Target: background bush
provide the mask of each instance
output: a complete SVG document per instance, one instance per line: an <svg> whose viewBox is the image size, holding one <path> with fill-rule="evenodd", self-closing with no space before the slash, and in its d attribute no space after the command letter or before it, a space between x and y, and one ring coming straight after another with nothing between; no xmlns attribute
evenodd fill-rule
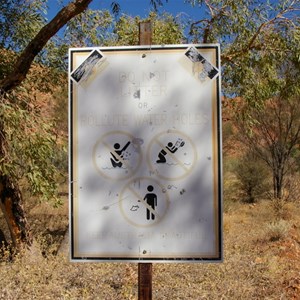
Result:
<svg viewBox="0 0 300 300"><path fill-rule="evenodd" d="M268 175L268 171L266 167L261 160L257 159L255 155L250 152L248 152L237 162L234 168L234 172L237 177L239 183L239 187L241 192L242 200L248 203L255 203L259 197L263 196L263 194L269 190L269 185L267 181Z"/></svg>

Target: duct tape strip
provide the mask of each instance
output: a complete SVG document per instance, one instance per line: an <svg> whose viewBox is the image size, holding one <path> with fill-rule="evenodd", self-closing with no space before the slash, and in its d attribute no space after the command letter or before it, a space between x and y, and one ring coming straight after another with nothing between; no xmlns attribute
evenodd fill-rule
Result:
<svg viewBox="0 0 300 300"><path fill-rule="evenodd" d="M76 69L72 72L71 77L76 83L81 85L85 87L94 79L96 75L103 71L108 64L105 58L101 52L97 50L94 50Z"/></svg>
<svg viewBox="0 0 300 300"><path fill-rule="evenodd" d="M190 47L185 53L186 56L194 63L201 63L203 67L201 72L198 74L200 80L204 82L207 77L209 78L212 79L219 73L219 70L211 64L208 60L203 57L195 47Z"/></svg>

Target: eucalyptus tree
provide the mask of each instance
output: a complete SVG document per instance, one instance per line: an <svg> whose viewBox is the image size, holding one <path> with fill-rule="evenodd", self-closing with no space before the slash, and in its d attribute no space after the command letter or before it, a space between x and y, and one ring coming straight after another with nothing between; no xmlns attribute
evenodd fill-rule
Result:
<svg viewBox="0 0 300 300"><path fill-rule="evenodd" d="M26 86L22 85L36 56L41 52L51 37L70 20L87 8L91 0L76 0L60 10L53 20L46 24L46 20L43 17L44 0L36 1L28 1L12 0L5 3L1 2L1 10L0 19L2 23L2 47L9 48L1 55L10 57L13 63L11 67L6 69L0 81L0 112L1 116L0 127L0 206L8 224L14 246L19 249L25 245L31 245L32 239L23 206L23 199L20 187L20 179L26 177L34 193L41 193L46 197L52 195L55 188L54 177L55 173L51 161L51 147L54 142L54 135L50 124L40 122L37 111L31 108L35 108L35 102L28 102L29 97L24 96L34 91L30 87L26 91Z"/></svg>
<svg viewBox="0 0 300 300"><path fill-rule="evenodd" d="M236 123L238 128L238 139L247 146L249 152L253 154L268 166L272 173L274 198L282 199L286 176L295 172L299 158L298 149L300 142L300 94L285 98L284 94L273 97L267 100L261 105L263 107L247 106L240 109L239 116Z"/></svg>
<svg viewBox="0 0 300 300"><path fill-rule="evenodd" d="M242 96L250 100L254 93L259 93L263 99L267 98L274 93L274 86L269 84L262 89L258 83L257 75L261 74L260 78L264 78L277 77L273 74L278 72L288 59L293 56L297 59L300 59L299 48L300 39L299 26L300 0L294 0L264 1L255 0L188 0L191 5L200 5L205 12L195 21L190 24L190 36L193 42L210 43L220 43L221 47L221 56L223 68L223 90L227 96L235 95ZM272 83L277 84L276 78Z"/></svg>
<svg viewBox="0 0 300 300"><path fill-rule="evenodd" d="M300 38L299 14L300 10L300 1L296 0L270 1L240 0L206 1L189 1L194 5L201 5L206 8L207 12L206 16L192 23L190 33L194 40L209 43L220 42L222 51L223 77L223 90L225 95L234 101L239 95L246 103L241 111L239 102L237 106L236 123L240 132L239 139L269 167L273 175L274 197L282 198L282 191L286 174L292 170L293 154L300 141L299 133L300 127L299 103L300 93L300 54L299 50Z"/></svg>
<svg viewBox="0 0 300 300"><path fill-rule="evenodd" d="M0 47L12 50L16 52L24 49L31 40L35 36L42 26L44 26L46 21L44 13L46 12L46 1L34 1L12 0L8 1L0 1Z"/></svg>

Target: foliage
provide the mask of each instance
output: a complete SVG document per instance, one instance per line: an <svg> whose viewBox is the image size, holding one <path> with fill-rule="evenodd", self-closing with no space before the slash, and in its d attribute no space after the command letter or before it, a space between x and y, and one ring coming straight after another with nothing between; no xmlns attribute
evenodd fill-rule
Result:
<svg viewBox="0 0 300 300"><path fill-rule="evenodd" d="M284 220L288 220L289 218L289 211L288 207L289 201L288 203L287 199L281 198L275 198L271 199L271 209L272 209L274 213L274 217L275 221Z"/></svg>
<svg viewBox="0 0 300 300"><path fill-rule="evenodd" d="M113 19L111 15L108 11L104 11L87 9L86 11L69 21L65 30L63 38L63 43L67 44L71 47L81 47L96 46L100 46L104 44L106 39L110 37L111 28L113 24Z"/></svg>
<svg viewBox="0 0 300 300"><path fill-rule="evenodd" d="M281 97L279 96L266 101L263 108L261 107L245 106L237 118L237 124L239 131L238 138L243 143L261 159L265 162L271 171L273 176L273 189L275 198L281 198L285 179L287 174L295 168L294 151L297 147L300 141L300 107L299 96L295 96L290 98Z"/></svg>
<svg viewBox="0 0 300 300"><path fill-rule="evenodd" d="M208 1L191 0L187 2L194 4L202 4L202 7L206 9L206 14L198 20L192 23L190 32L193 42L216 43L220 43L221 47L223 68L223 90L228 96L233 95L241 96L253 103L268 98L276 93L281 83L279 70L281 70L285 65L286 58L294 59L299 62L299 54L298 47L300 39L299 30L299 19L300 1L281 0L276 2L251 0L226 0L220 1L216 0Z"/></svg>
<svg viewBox="0 0 300 300"><path fill-rule="evenodd" d="M6 75L12 71L13 64L15 60L15 56L16 56L14 52L9 50L1 49L0 55L1 53L0 68L0 80L4 78Z"/></svg>
<svg viewBox="0 0 300 300"><path fill-rule="evenodd" d="M281 198L286 175L294 166L296 152L299 139L299 107L298 102L300 94L300 65L298 45L300 40L299 29L299 19L297 15L300 9L300 1L280 1L273 3L248 0L241 0L237 1L202 1L204 6L208 9L208 17L193 24L191 33L195 39L200 39L210 42L221 42L223 69L223 92L229 97L244 100L243 112L237 111L236 116L238 120L239 138L250 151L254 151L269 167L273 174L274 190L274 196Z"/></svg>
<svg viewBox="0 0 300 300"><path fill-rule="evenodd" d="M52 163L54 155L55 136L52 131L51 124L41 123L32 118L32 114L28 114L27 110L7 104L2 104L0 114L2 119L7 128L6 135L8 139L7 154L1 161L0 169L2 174L8 175L17 180L26 178L29 184L30 189L34 195L41 194L44 199L53 199L56 187L56 173ZM26 139L23 138L26 134Z"/></svg>
<svg viewBox="0 0 300 300"><path fill-rule="evenodd" d="M116 45L139 45L139 23L142 21L150 21L152 25L152 44L155 45L172 44L181 43L183 36L183 30L180 23L178 23L174 17L168 14L159 15L155 12L151 12L148 18L142 20L139 16L134 18L130 16L124 15L121 16L116 24L114 31L116 35L115 40L111 42Z"/></svg>
<svg viewBox="0 0 300 300"><path fill-rule="evenodd" d="M43 16L46 11L46 0L26 0L28 1L20 0L8 0L6 1L0 1L0 47L15 51L16 52L20 51L25 48L25 47L37 33L45 23L45 17Z"/></svg>
<svg viewBox="0 0 300 300"><path fill-rule="evenodd" d="M61 74L55 73L56 81L53 80L47 81L43 79L47 77L51 79L51 69L43 68L36 64L32 68L27 80L16 90L8 94L1 96L0 114L1 124L3 128L4 140L4 157L1 158L0 165L0 172L5 175L8 175L15 180L21 183L31 191L32 195L37 195L41 197L41 200L48 200L55 204L59 203L57 196L57 188L61 179L65 176L60 173L60 169L54 163L57 161L56 156L58 152L66 152L65 141L65 137L59 133L57 125L58 120L54 113L53 107L59 102L54 99L52 95L59 92L60 88L55 86L56 82L63 83L65 79ZM1 51L2 55L5 58L10 52Z"/></svg>
<svg viewBox="0 0 300 300"><path fill-rule="evenodd" d="M284 238L288 235L289 229L290 231L291 226L289 222L281 219L281 220L274 221L267 224L266 229L266 238L271 241L277 241Z"/></svg>
<svg viewBox="0 0 300 300"><path fill-rule="evenodd" d="M299 202L300 190L300 181L297 175L299 171L299 155L297 150L297 157L296 161L297 167L296 165L297 170L296 172L291 174L286 180L286 182L283 200L287 202Z"/></svg>
<svg viewBox="0 0 300 300"><path fill-rule="evenodd" d="M111 7L113 14L118 15L121 11L122 10L121 6L118 1L112 1L111 6ZM157 11L158 7L159 7L163 6L164 2L168 2L168 0L150 0L150 3L154 10L155 11Z"/></svg>
<svg viewBox="0 0 300 300"><path fill-rule="evenodd" d="M235 167L234 171L239 181L240 188L242 192L244 201L248 203L255 203L259 197L268 191L268 184L267 182L268 172L265 165L252 153L248 152L239 160Z"/></svg>
<svg viewBox="0 0 300 300"><path fill-rule="evenodd" d="M48 42L46 46L41 53L37 56L36 60L45 66L63 71L67 71L67 61L68 49L72 47L84 47L103 46L106 42L108 40L112 39L112 27L114 23L112 15L106 10L102 11L98 10L87 9L82 13L70 20L60 35L53 36Z"/></svg>

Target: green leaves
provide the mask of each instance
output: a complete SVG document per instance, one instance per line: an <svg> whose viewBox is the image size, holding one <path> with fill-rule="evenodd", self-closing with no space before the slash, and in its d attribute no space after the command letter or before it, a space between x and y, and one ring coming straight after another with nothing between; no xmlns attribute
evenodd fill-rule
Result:
<svg viewBox="0 0 300 300"><path fill-rule="evenodd" d="M0 117L4 130L3 132L5 140L5 154L0 161L0 173L11 176L15 180L22 181L30 191L32 195L37 195L41 197L41 200L49 200L57 202L56 192L59 180L62 176L54 164L54 161L58 147L56 144L58 140L54 129L54 125L48 117L44 117L39 114L39 110L25 97L10 95L10 100L9 102L2 98L0 109Z"/></svg>
<svg viewBox="0 0 300 300"><path fill-rule="evenodd" d="M267 99L280 93L281 86L285 84L284 74L287 69L288 61L299 61L299 34L300 30L299 23L300 1L278 1L234 0L226 0L220 1L213 0L209 1L188 1L200 5L207 10L203 17L192 24L191 31L192 40L196 42L212 43L217 42L221 45L223 72L223 91L227 97L240 96L247 99L250 103ZM295 68L296 63L290 70L295 78L295 72L299 66Z"/></svg>
<svg viewBox="0 0 300 300"><path fill-rule="evenodd" d="M87 9L86 11L69 21L69 22L64 33L64 38L63 42L68 44L69 47L97 46L103 45L106 39L110 37L111 31L110 29L113 23L113 19L111 15L108 11L93 10Z"/></svg>
<svg viewBox="0 0 300 300"><path fill-rule="evenodd" d="M41 28L45 23L45 19L44 15L46 8L46 0L30 0L26 1L20 0L9 0L7 1L0 1L0 46L8 49L12 49L15 51L20 51L25 47Z"/></svg>
<svg viewBox="0 0 300 300"><path fill-rule="evenodd" d="M168 14L159 15L155 12L151 12L147 18L142 21L150 21L152 25L152 44L156 45L181 43L183 36L183 29L181 24L172 16ZM139 23L143 20L138 16L133 18L133 17L126 15L122 15L118 21L115 26L115 31L116 37L114 42L113 40L113 44L122 45L138 45L139 41Z"/></svg>

